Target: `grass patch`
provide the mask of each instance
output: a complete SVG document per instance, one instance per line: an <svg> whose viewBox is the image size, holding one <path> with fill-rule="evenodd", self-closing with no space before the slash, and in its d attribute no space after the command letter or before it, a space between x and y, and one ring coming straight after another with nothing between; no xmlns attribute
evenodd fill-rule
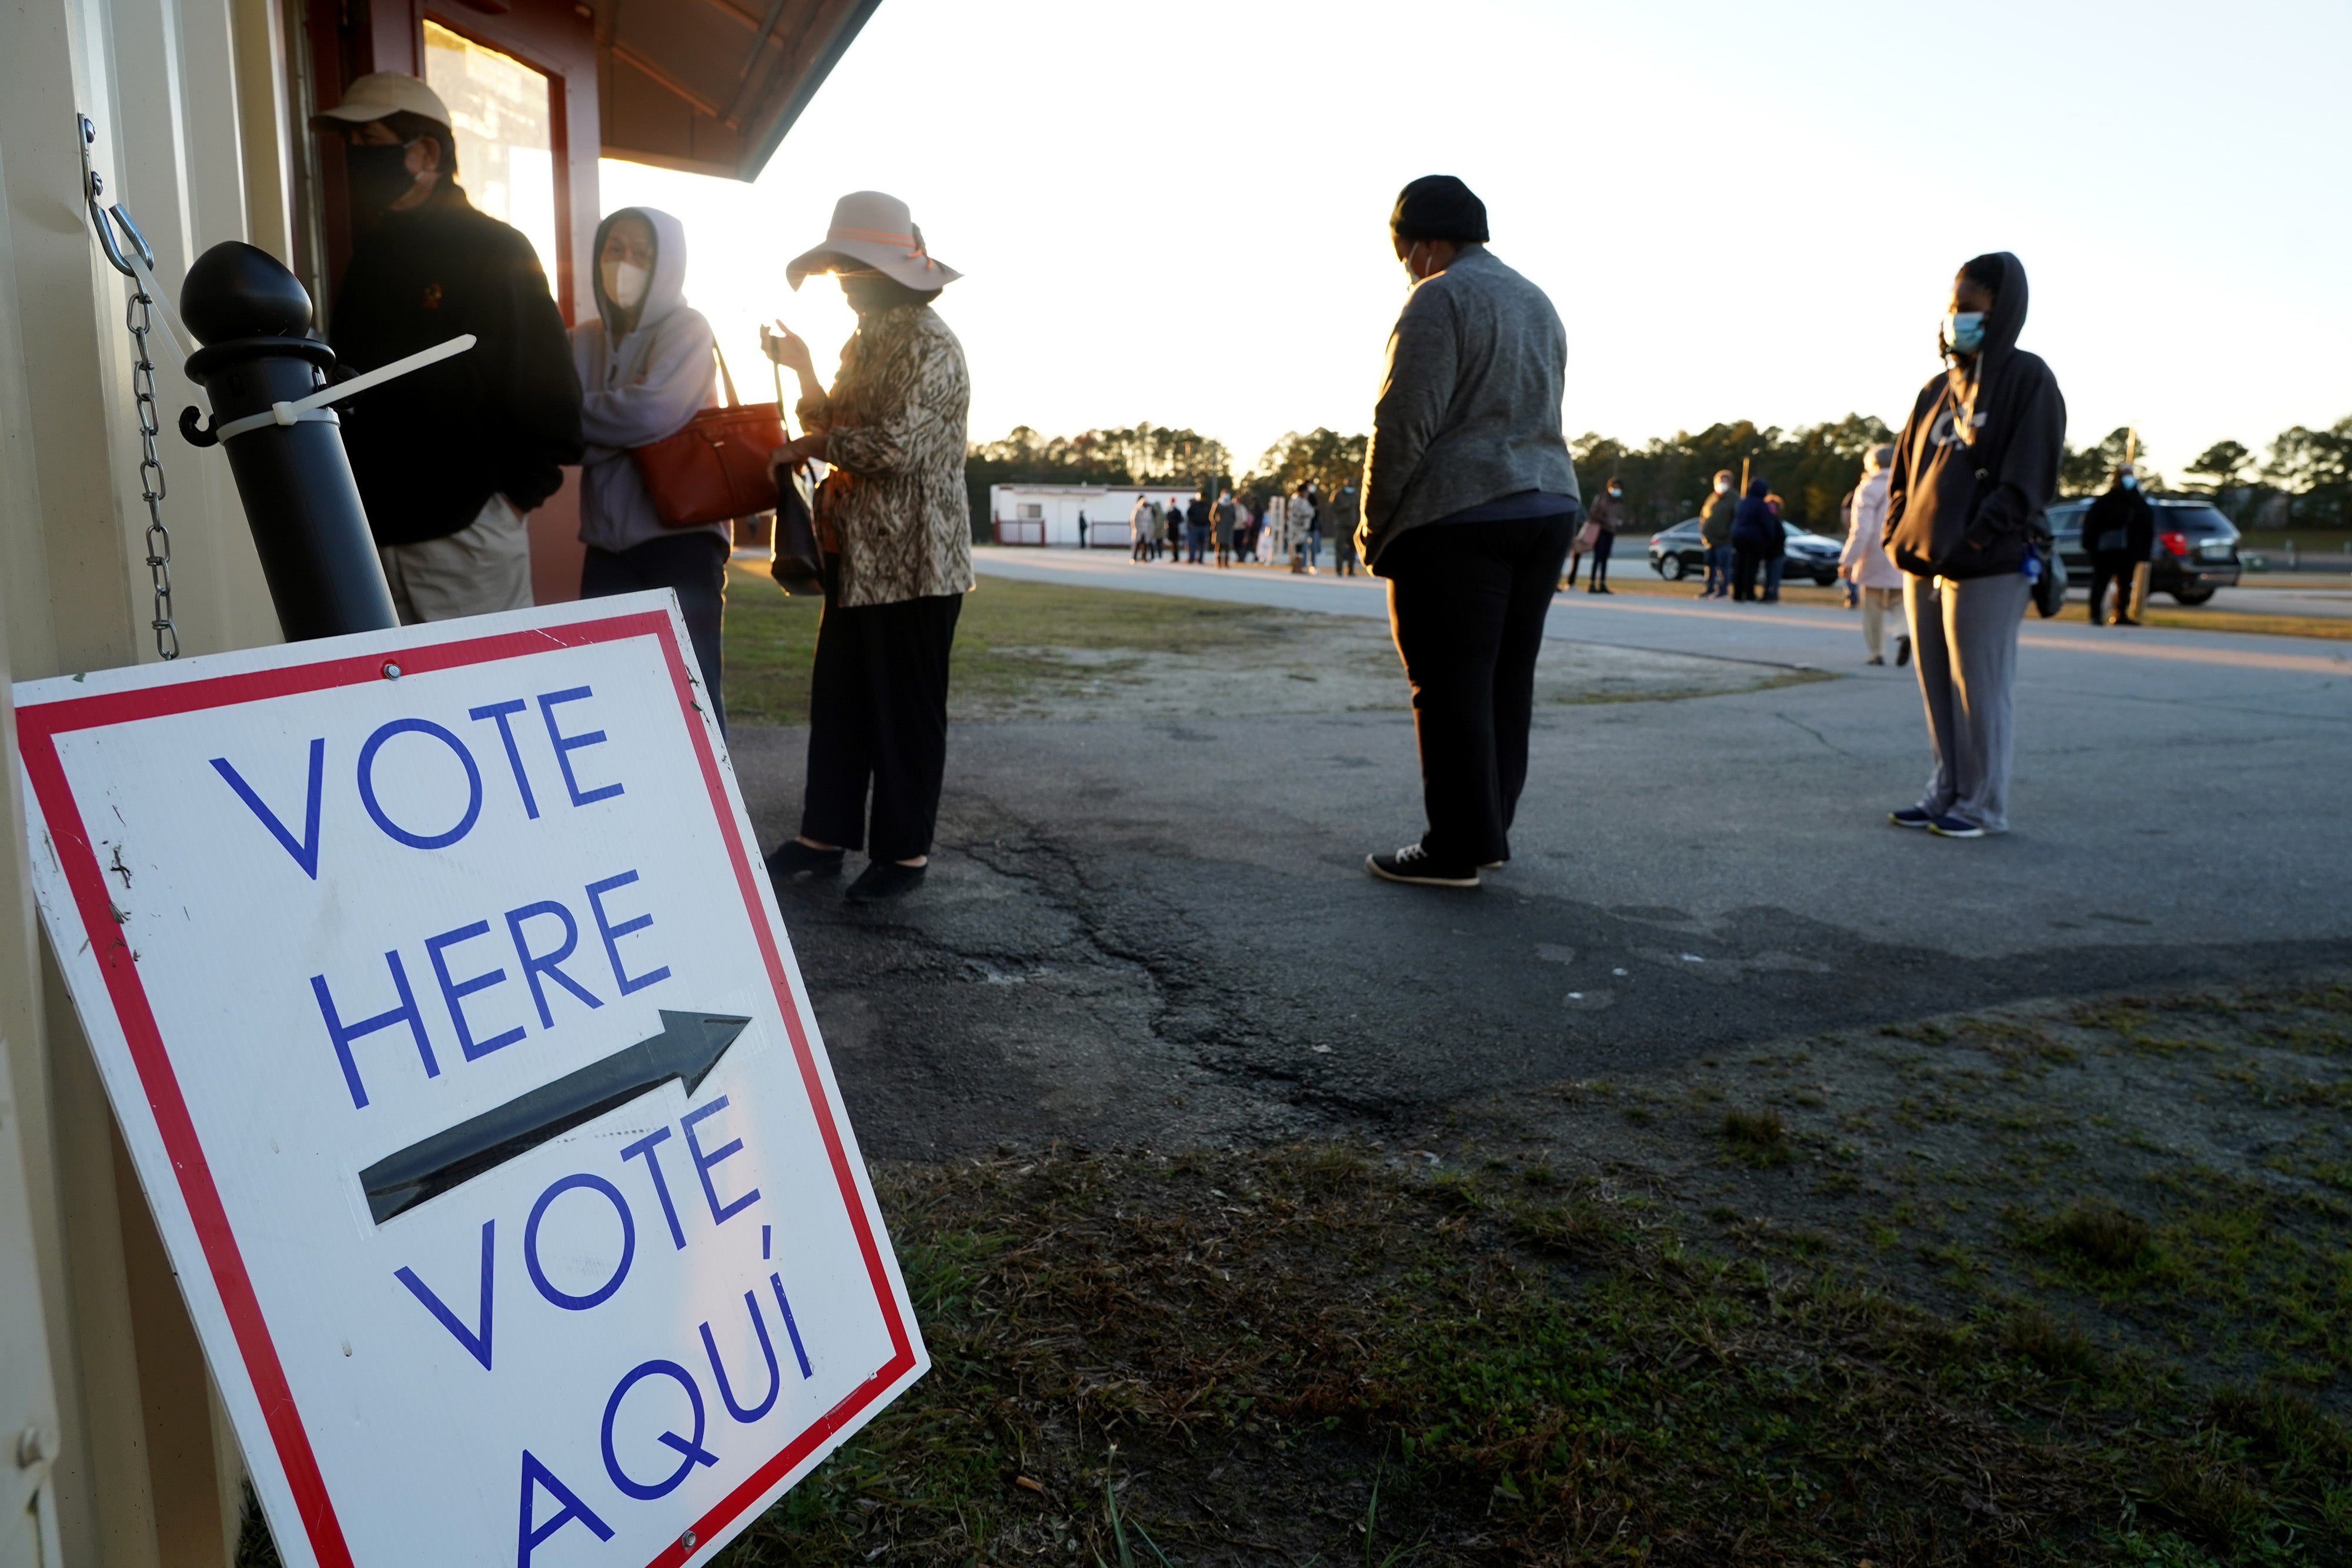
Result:
<svg viewBox="0 0 2352 1568"><path fill-rule="evenodd" d="M1056 1155L877 1172L936 1362L934 1374L800 1488L722 1559L738 1568L846 1563L2058 1563L2261 1562L2291 1536L2315 1562L2347 1547L2341 1422L2297 1396L2258 1391L2203 1402L2135 1358L2107 1357L2071 1322L2029 1305L1987 1333L1863 1291L1827 1266L1762 1269L1722 1256L1604 1187L1503 1166L1433 1176L1341 1145L1252 1153Z"/></svg>
<svg viewBox="0 0 2352 1568"><path fill-rule="evenodd" d="M1008 697L1039 683L1082 681L1128 665L1070 666L1039 654L1044 647L1129 653L1139 665L1152 653L1199 654L1261 647L1280 635L1288 613L1249 605L991 578L964 598L950 663L950 688L961 696ZM823 601L815 597L785 597L760 570L740 562L730 564L724 643L726 701L730 721L768 725L806 723L809 677Z"/></svg>
<svg viewBox="0 0 2352 1568"><path fill-rule="evenodd" d="M1769 1107L1759 1110L1734 1108L1726 1112L1718 1130L1726 1147L1736 1157L1755 1165L1782 1165L1790 1158L1786 1127L1779 1112Z"/></svg>

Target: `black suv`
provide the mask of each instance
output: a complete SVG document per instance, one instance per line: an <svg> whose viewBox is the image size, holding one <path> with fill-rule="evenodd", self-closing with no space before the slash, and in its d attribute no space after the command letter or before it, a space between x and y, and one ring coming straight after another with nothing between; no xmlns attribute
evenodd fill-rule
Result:
<svg viewBox="0 0 2352 1568"><path fill-rule="evenodd" d="M2169 593L2180 605L2200 605L2211 600L2217 589L2240 583L2242 569L2238 555L2240 531L2211 505L2202 500L2151 498L2156 529L2149 591ZM2083 523L2091 503L2086 498L2051 506L2046 513L2056 545L2074 583L2087 583L2092 567L2082 539Z"/></svg>

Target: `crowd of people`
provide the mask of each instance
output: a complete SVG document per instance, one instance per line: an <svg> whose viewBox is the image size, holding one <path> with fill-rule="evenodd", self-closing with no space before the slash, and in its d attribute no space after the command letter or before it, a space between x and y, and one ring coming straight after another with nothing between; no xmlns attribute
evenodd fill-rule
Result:
<svg viewBox="0 0 2352 1568"><path fill-rule="evenodd" d="M1237 564L1288 565L1292 571L1311 576L1321 571L1324 543L1333 546L1333 572L1348 577L1359 571L1354 532L1360 516L1356 486L1348 480L1328 498L1315 481L1304 480L1286 497L1251 499L1235 496L1230 487L1220 488L1213 502L1199 492L1190 501L1171 494L1164 504L1149 494L1139 495L1129 514L1130 557L1133 560L1229 567Z"/></svg>
<svg viewBox="0 0 2352 1568"><path fill-rule="evenodd" d="M364 76L317 123L342 131L359 237L332 314L332 346L349 371L365 371L469 331L474 350L355 399L345 441L399 614L408 623L527 607L531 601L527 516L580 464L583 597L668 588L677 596L712 712L724 723L719 633L731 530L727 521L677 523L642 457L715 403L726 368L707 319L685 301L686 235L669 214L632 206L604 217L593 241L593 317L566 330L529 241L466 199L446 107L414 76ZM1486 206L1458 178L1429 175L1404 187L1389 221L1409 295L1391 333L1361 480L1245 501L1230 489L1138 498L1128 521L1137 559L1195 565L1286 564L1297 573L1367 571L1386 580L1393 636L1412 693L1427 827L1412 842L1366 857L1375 877L1423 885L1473 887L1503 864L1528 768L1534 667L1552 598L1584 570L1587 592L1604 593L1615 535L1630 520L1614 478L1586 506L1560 426L1567 335L1550 299L1489 249ZM932 306L957 273L932 258L905 202L871 191L842 198L824 240L786 266L787 283L833 275L858 319L830 386L816 375L807 344L778 324L762 347L798 381L800 434L772 454L781 497L790 474L821 475L813 511L825 596L812 673L807 769L799 831L767 857L775 880L836 875L853 852L867 858L848 898L895 899L921 885L933 841L947 753L948 669L962 597L973 585L964 465L970 382L961 347ZM2006 829L2016 634L2048 538L2065 411L2047 365L2015 346L2028 303L2022 264L2003 252L1972 258L1956 278L1943 330L1946 368L1921 390L1897 442L1872 452L1852 497L1843 563L1875 664L1900 594L1896 664L1916 659L1933 767L1927 789L1893 821L1964 839ZM1779 598L1784 542L1778 499L1760 477L1738 488L1727 471L1703 513L1707 597L1769 602ZM2094 608L2147 552L2147 508L2126 474L2093 511Z"/></svg>

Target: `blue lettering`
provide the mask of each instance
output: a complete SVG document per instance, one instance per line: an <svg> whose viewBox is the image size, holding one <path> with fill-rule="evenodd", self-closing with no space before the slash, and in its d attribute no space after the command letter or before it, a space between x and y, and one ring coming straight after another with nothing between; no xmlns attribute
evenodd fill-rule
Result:
<svg viewBox="0 0 2352 1568"><path fill-rule="evenodd" d="M722 1095L709 1103L688 1112L682 1123L691 1158L697 1168L715 1224L720 1223L757 1200L760 1195L756 1186L723 1208L709 1172L713 1166L742 1150L744 1145L739 1138L707 1155L699 1145L694 1124L728 1106L728 1096Z"/></svg>
<svg viewBox="0 0 2352 1568"><path fill-rule="evenodd" d="M593 695L592 688L585 685L541 695L537 698L572 806L577 807L625 793L622 784L615 782L583 792L577 781L569 754L572 750L605 742L606 735L602 729L567 737L560 732L553 708L559 704L587 698Z"/></svg>
<svg viewBox="0 0 2352 1568"><path fill-rule="evenodd" d="M634 979L624 971L616 939L649 926L654 923L650 914L637 915L616 925L612 925L602 902L603 894L638 881L638 873L633 870L586 886L585 891L622 996L653 986L671 975L668 967L660 967Z"/></svg>
<svg viewBox="0 0 2352 1568"><path fill-rule="evenodd" d="M657 1145L671 1136L669 1128L665 1125L624 1148L619 1154L625 1161L642 1155L645 1158L666 1219L673 1236L675 1249L683 1249L687 1244L655 1150Z"/></svg>
<svg viewBox="0 0 2352 1568"><path fill-rule="evenodd" d="M323 975L315 975L310 979L356 1109L370 1103L350 1048L352 1042L404 1019L407 1020L428 1077L437 1077L440 1071L397 950L384 954L401 1003L398 1007L349 1027L342 1024Z"/></svg>
<svg viewBox="0 0 2352 1568"><path fill-rule="evenodd" d="M478 1331L470 1331L409 1266L399 1269L394 1275L442 1325L478 1361L485 1370L491 1370L494 1253L494 1220L486 1220L482 1228L479 1280Z"/></svg>
<svg viewBox="0 0 2352 1568"><path fill-rule="evenodd" d="M530 1554L565 1524L576 1519L585 1525L602 1542L610 1542L614 1532L585 1503L527 1449L522 1451L520 1505L519 1529L518 1568L530 1568ZM531 1522L534 1488L544 1490L563 1507L545 1523L534 1529Z"/></svg>
<svg viewBox="0 0 2352 1568"><path fill-rule="evenodd" d="M470 709L467 716L475 721L495 719L528 819L536 820L540 815L509 720L510 715L527 710L528 703L519 698Z"/></svg>
<svg viewBox="0 0 2352 1568"><path fill-rule="evenodd" d="M310 742L304 837L299 842L225 758L215 758L209 761L244 803L248 807L311 880L317 880L325 751L325 738L318 737Z"/></svg>
<svg viewBox="0 0 2352 1568"><path fill-rule="evenodd" d="M700 1324L700 1333L722 1401L731 1416L740 1424L751 1424L763 1417L775 1404L781 1390L781 1376L776 1356L754 1292L746 1291L743 1297L767 1365L771 1385L761 1404L748 1410L736 1404L709 1322Z"/></svg>
<svg viewBox="0 0 2352 1568"><path fill-rule="evenodd" d="M587 1311L604 1302L616 1291L628 1273L634 1256L635 1237L633 1218L624 1197L613 1185L600 1177L583 1173L566 1176L551 1185L535 1202L527 1223L525 1240L525 1262L534 1284L549 1301L567 1311ZM553 1200L566 1191L577 1188L592 1189L602 1194L611 1202L621 1221L623 1242L621 1257L610 1279L598 1289L585 1295L572 1295L554 1287L546 1277L539 1259L538 1238L542 1218Z"/></svg>
<svg viewBox="0 0 2352 1568"><path fill-rule="evenodd" d="M813 1377L812 1366L804 1348L778 1273L771 1272L771 1282L803 1381Z"/></svg>
<svg viewBox="0 0 2352 1568"><path fill-rule="evenodd" d="M552 1018L541 980L541 974L550 976L592 1009L602 1007L602 1002L557 967L575 950L578 932L574 919L561 903L543 901L507 912L505 918L525 977L545 1029L552 1030ZM530 950L521 927L527 920L542 915L554 917L562 923L565 934L561 946L543 956L534 956Z"/></svg>
<svg viewBox="0 0 2352 1568"><path fill-rule="evenodd" d="M394 719L378 728L362 747L357 768L357 780L363 805L379 828L394 840L411 847L430 850L446 847L461 841L477 822L483 801L483 786L478 768L461 740L446 728L420 718ZM377 752L392 737L404 733L427 735L443 742L454 752L464 767L469 789L468 805L457 823L445 833L415 834L394 823L382 808L375 794L373 771Z"/></svg>
<svg viewBox="0 0 2352 1568"><path fill-rule="evenodd" d="M444 954L447 947L488 934L489 926L486 919L429 938L425 944L467 1061L473 1061L523 1039L525 1030L520 1024L478 1045L462 1007L462 998L505 981L507 976L502 967L458 984L452 980Z"/></svg>
<svg viewBox="0 0 2352 1568"><path fill-rule="evenodd" d="M672 1362L656 1359L638 1365L623 1378L609 1399L602 1427L603 1453L608 1475L621 1492L642 1500L656 1500L677 1488L696 1465L715 1466L719 1458L700 1447L707 1425L705 1406L698 1388L686 1369ZM632 1479L622 1468L613 1447L614 1426L625 1395L638 1381L652 1375L668 1376L684 1387L690 1401L693 1417L693 1436L682 1439L673 1431L661 1432L656 1440L684 1456L677 1469L659 1482L646 1484Z"/></svg>

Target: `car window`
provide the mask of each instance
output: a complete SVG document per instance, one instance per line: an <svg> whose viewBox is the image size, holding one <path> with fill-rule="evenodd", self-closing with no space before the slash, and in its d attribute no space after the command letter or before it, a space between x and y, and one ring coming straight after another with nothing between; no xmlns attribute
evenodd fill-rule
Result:
<svg viewBox="0 0 2352 1568"><path fill-rule="evenodd" d="M2159 528L2196 535L2235 534L2236 530L2225 517L2210 505L2198 504L2186 506L2161 505L2157 510Z"/></svg>

